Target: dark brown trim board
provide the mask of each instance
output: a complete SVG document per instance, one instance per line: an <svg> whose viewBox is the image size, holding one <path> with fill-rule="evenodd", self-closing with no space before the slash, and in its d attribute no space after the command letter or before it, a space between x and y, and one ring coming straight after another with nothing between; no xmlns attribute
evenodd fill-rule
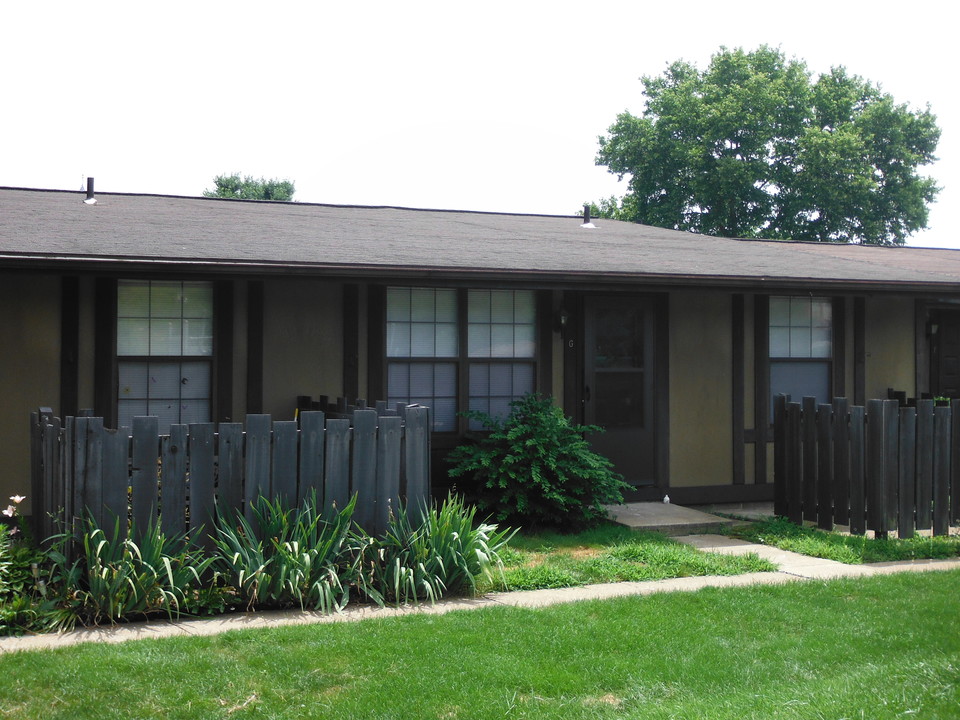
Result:
<svg viewBox="0 0 960 720"><path fill-rule="evenodd" d="M116 346L117 281L115 278L101 277L96 279L94 290L95 335L94 340L95 355L94 366L94 415L104 418L104 425L109 428L115 428L117 419L117 404L116 397L117 379Z"/></svg>
<svg viewBox="0 0 960 720"><path fill-rule="evenodd" d="M214 366L215 378L214 419L218 422L232 422L233 414L234 312L234 282L227 280L214 281L213 291L214 299L214 321L215 325L214 340Z"/></svg>
<svg viewBox="0 0 960 720"><path fill-rule="evenodd" d="M553 292L544 290L536 292L537 332L536 365L536 388L543 396L553 396L553 339L554 329Z"/></svg>
<svg viewBox="0 0 960 720"><path fill-rule="evenodd" d="M846 397L846 299L841 296L832 298L832 316L833 324L832 341L833 349L831 387L832 397Z"/></svg>
<svg viewBox="0 0 960 720"><path fill-rule="evenodd" d="M264 316L265 290L263 281L248 281L247 315L247 393L246 402L248 414L258 414L263 412L264 337Z"/></svg>
<svg viewBox="0 0 960 720"><path fill-rule="evenodd" d="M79 280L78 276L63 276L61 280L61 338L60 361L60 417L73 416L77 415L79 392L79 369L80 313Z"/></svg>
<svg viewBox="0 0 960 720"><path fill-rule="evenodd" d="M560 306L563 367L563 385L564 413L578 423L582 423L584 418L583 398L584 350L582 346L584 316L583 315L583 294L575 291L565 291L562 296Z"/></svg>
<svg viewBox="0 0 960 720"><path fill-rule="evenodd" d="M367 306L368 321L367 344L367 372L368 400L373 401L380 399L386 400L386 364L385 360L386 346L386 287L381 285L369 285L368 289Z"/></svg>
<svg viewBox="0 0 960 720"><path fill-rule="evenodd" d="M770 405L769 392L769 295L756 295L754 299L754 382L755 386L754 419L754 455L755 459L754 480L756 484L767 484L767 447L769 427L769 409Z"/></svg>
<svg viewBox="0 0 960 720"><path fill-rule="evenodd" d="M359 394L359 287L355 284L345 284L343 288L342 296L343 310L343 348L342 389L343 395L349 399L357 399Z"/></svg>
<svg viewBox="0 0 960 720"><path fill-rule="evenodd" d="M731 302L732 382L732 466L733 484L740 485L745 484L745 383L744 379L745 367L744 349L745 337L744 298L743 294L733 294Z"/></svg>
<svg viewBox="0 0 960 720"><path fill-rule="evenodd" d="M664 490L670 486L670 456L669 452L670 442L669 429L670 423L669 366L669 325L670 321L669 296L666 292L654 295L655 349L655 405L656 427L655 431L657 487Z"/></svg>
<svg viewBox="0 0 960 720"><path fill-rule="evenodd" d="M853 305L854 310L853 314L854 364L854 405L863 406L865 402L865 359L866 355L865 344L865 328L866 314L864 297L855 297Z"/></svg>

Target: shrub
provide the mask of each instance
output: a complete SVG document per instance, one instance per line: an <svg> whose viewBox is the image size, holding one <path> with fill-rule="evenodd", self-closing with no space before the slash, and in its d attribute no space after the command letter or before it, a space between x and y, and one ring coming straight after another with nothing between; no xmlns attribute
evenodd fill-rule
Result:
<svg viewBox="0 0 960 720"><path fill-rule="evenodd" d="M272 501L261 497L253 504L253 522L248 521L241 513L218 513L213 539L217 550L213 565L223 573L249 608L257 606L314 608L328 612L341 609L348 602L350 586L358 576L358 554L349 540L356 497L341 511L321 512L313 495L296 508L286 507L279 498Z"/></svg>
<svg viewBox="0 0 960 720"><path fill-rule="evenodd" d="M529 395L511 403L511 413L503 420L478 412L469 412L468 416L482 423L491 432L476 443L458 446L448 458L453 465L449 474L455 478L471 478L475 483L468 487L482 510L491 512L497 521L515 524L577 527L589 525L606 516L603 504L622 503L622 492L630 488L613 469L611 461L591 451L583 433L601 431L598 427L572 424L550 398Z"/></svg>
<svg viewBox="0 0 960 720"><path fill-rule="evenodd" d="M499 554L513 534L512 530L499 530L495 524L483 523L475 524L476 508L467 505L457 496L449 495L442 504L414 511L421 519L414 521L409 510L401 506L390 517L385 535L372 546L373 556L366 592L374 600L400 603L415 602L425 599L433 602L445 595L474 593L479 579L503 587L502 566Z"/></svg>

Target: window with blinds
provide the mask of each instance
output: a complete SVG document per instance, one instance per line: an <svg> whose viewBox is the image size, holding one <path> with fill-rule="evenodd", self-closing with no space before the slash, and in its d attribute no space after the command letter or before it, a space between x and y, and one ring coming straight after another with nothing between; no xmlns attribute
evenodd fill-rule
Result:
<svg viewBox="0 0 960 720"><path fill-rule="evenodd" d="M118 424L130 426L134 416L153 415L158 416L161 432L167 432L173 423L208 422L211 418L211 363L213 352L213 292L211 283L197 282L121 280L117 292Z"/></svg>
<svg viewBox="0 0 960 720"><path fill-rule="evenodd" d="M771 414L773 400L779 393L789 394L796 402L805 396L815 396L818 402L829 402L833 347L832 304L830 298L804 297L771 297L769 305L769 345Z"/></svg>
<svg viewBox="0 0 960 720"><path fill-rule="evenodd" d="M418 288L388 288L386 317L387 375L388 402L419 402L433 408L434 431L457 431L457 411L468 408L499 416L508 412L510 402L535 389L535 294L531 291L497 290L469 290ZM460 379L466 373L467 397L460 397Z"/></svg>

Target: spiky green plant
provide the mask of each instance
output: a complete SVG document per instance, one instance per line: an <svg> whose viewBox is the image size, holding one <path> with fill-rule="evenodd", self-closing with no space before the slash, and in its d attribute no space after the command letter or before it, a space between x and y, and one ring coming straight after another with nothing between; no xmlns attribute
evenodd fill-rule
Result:
<svg viewBox="0 0 960 720"><path fill-rule="evenodd" d="M327 612L341 609L349 600L350 588L358 572L358 559L351 543L350 531L356 498L338 512L334 509L322 512L315 496L311 496L297 508L289 508L279 499L271 500L261 497L252 504L253 521L248 521L241 512L218 513L213 536L215 547L214 566L224 574L227 582L235 586L240 597L249 607L310 607Z"/></svg>
<svg viewBox="0 0 960 720"><path fill-rule="evenodd" d="M110 622L161 613L173 618L185 613L189 594L203 584L201 577L210 565L211 559L201 559L192 541L183 535L165 536L157 521L150 521L136 542L135 527L131 526L131 537L124 538L121 532L121 520L117 517L110 535L88 516L83 521L78 537L62 534L47 554L53 566L51 587L59 592L67 609L73 612L80 621L95 624L105 620ZM76 559L71 562L67 559L66 544L75 541L77 548Z"/></svg>
<svg viewBox="0 0 960 720"><path fill-rule="evenodd" d="M401 504L389 519L386 534L374 545L376 557L371 585L374 592L368 591L374 598L389 602L404 603L425 600L433 602L445 595L474 593L479 579L502 585L502 562L498 554L515 532L509 529L499 530L497 525L475 521L476 508L465 504L461 497L450 494L442 504L412 512Z"/></svg>

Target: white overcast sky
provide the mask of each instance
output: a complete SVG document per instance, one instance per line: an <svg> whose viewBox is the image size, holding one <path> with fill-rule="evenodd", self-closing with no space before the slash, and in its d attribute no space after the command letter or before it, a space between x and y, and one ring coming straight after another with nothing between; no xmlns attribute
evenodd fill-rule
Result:
<svg viewBox="0 0 960 720"><path fill-rule="evenodd" d="M659 75L669 62L682 58L703 67L721 45L753 49L765 42L803 60L816 75L836 64L879 84L897 100L918 108L930 103L942 130L937 162L924 170L944 188L930 214L930 229L914 236L909 244L960 248L960 157L956 25L941 2L720 2L498 2L255 2L103 2L92 0L10 2L0 10L0 148L0 186L80 189L84 176L95 176L98 191L199 195L218 173L233 172L295 180L298 201L560 214L573 214L585 201L625 192L625 186L594 163L598 138L621 111L642 112L641 75Z"/></svg>

